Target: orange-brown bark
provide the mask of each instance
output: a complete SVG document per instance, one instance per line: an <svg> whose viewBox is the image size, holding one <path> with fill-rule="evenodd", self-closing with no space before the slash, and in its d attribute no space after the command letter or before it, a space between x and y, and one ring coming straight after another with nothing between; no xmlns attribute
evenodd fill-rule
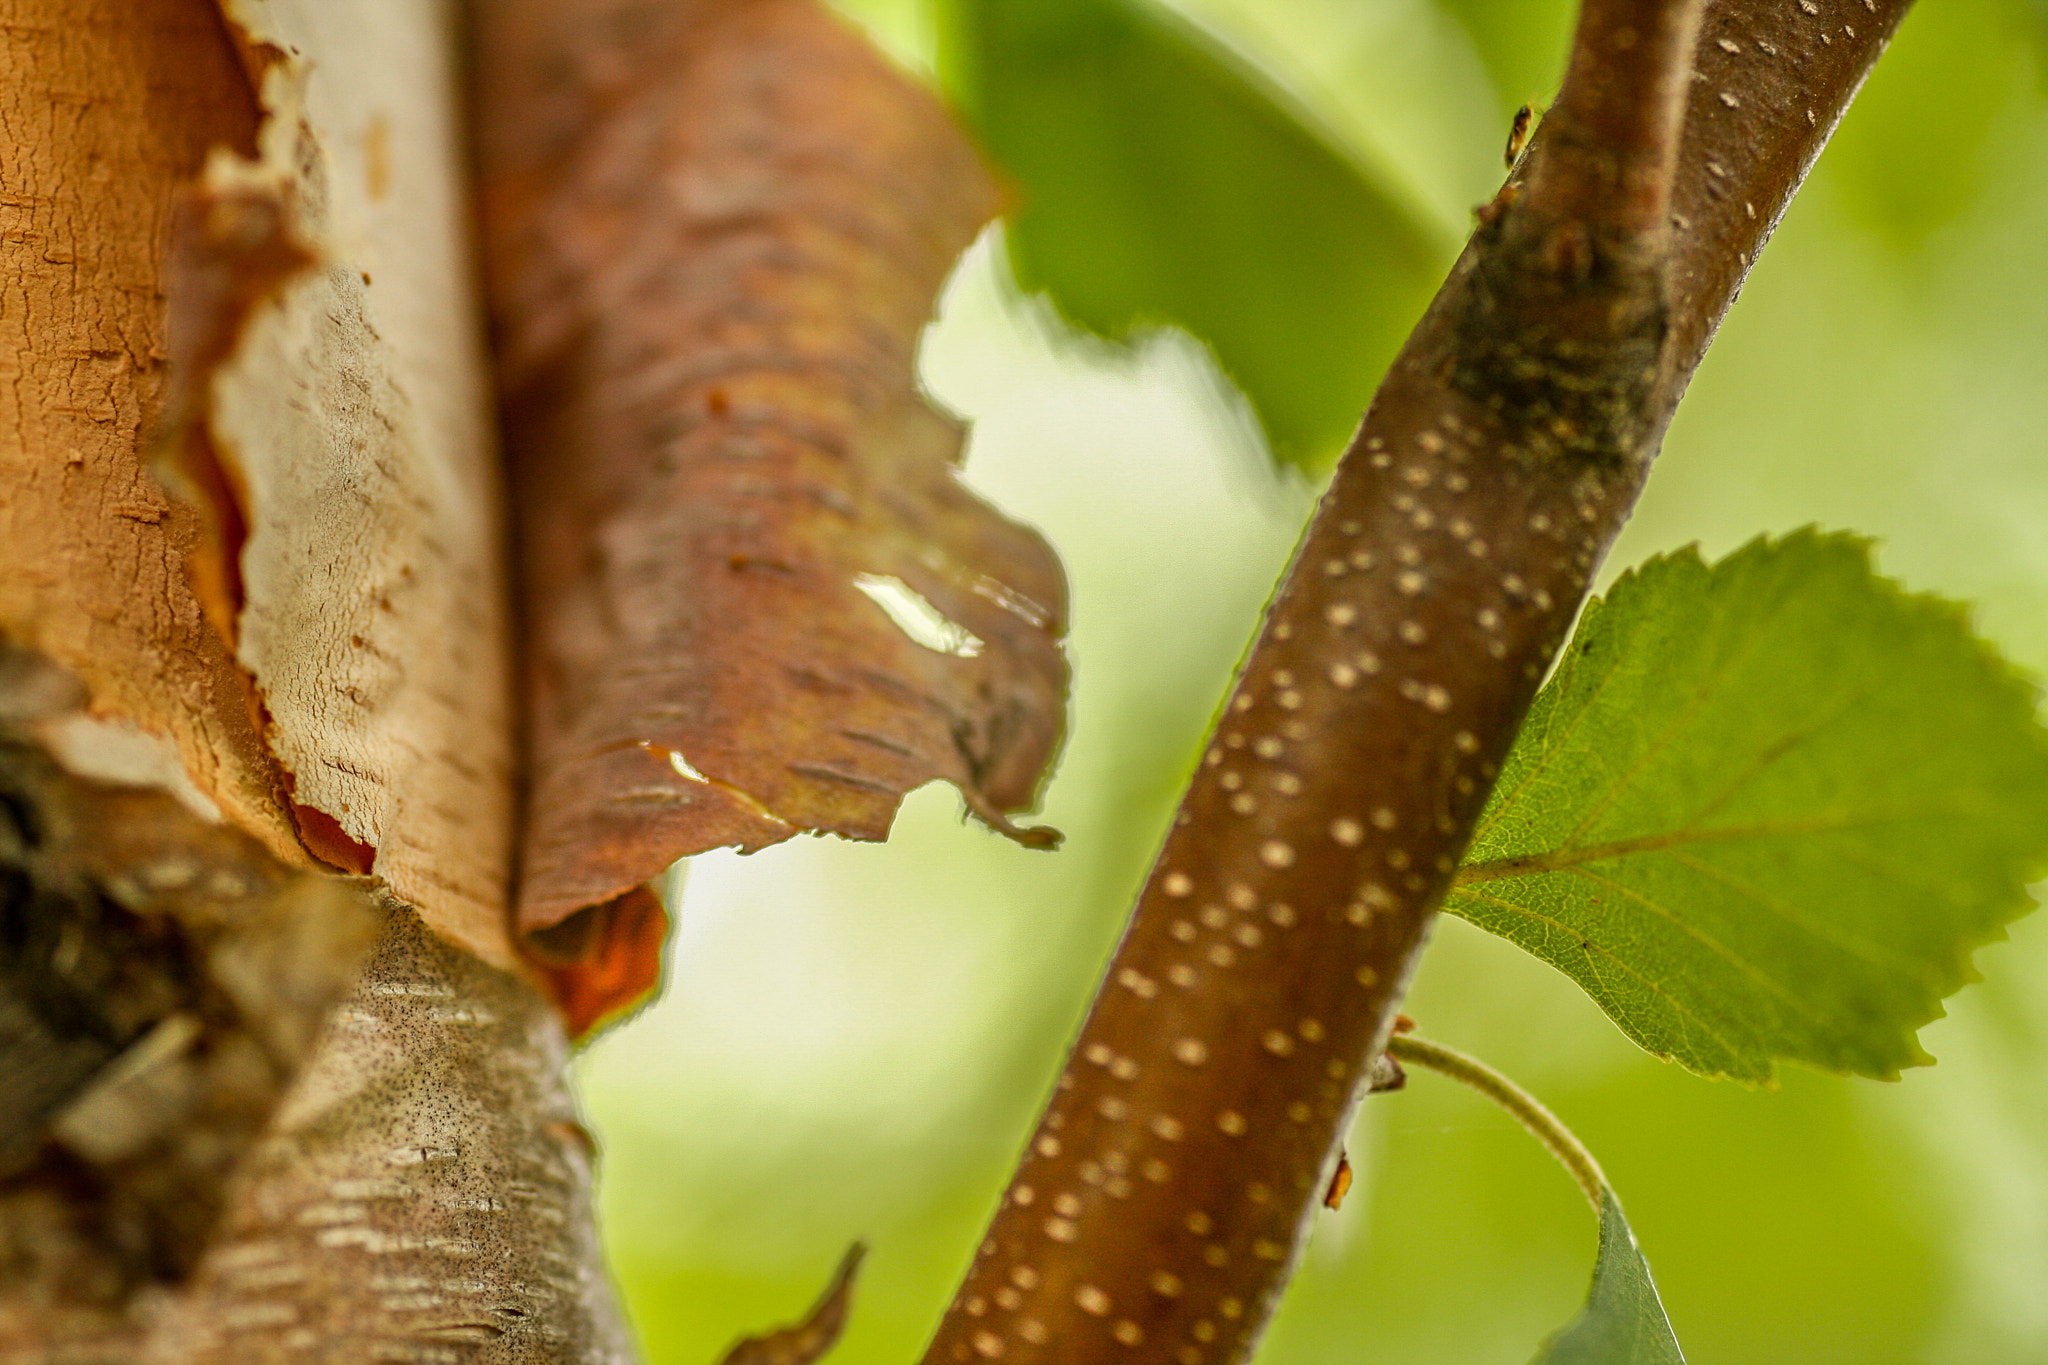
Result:
<svg viewBox="0 0 2048 1365"><path fill-rule="evenodd" d="M3 14L0 310L11 339L0 408L0 1068L12 1086L0 1125L0 1360L27 1365L94 1359L153 1365L448 1358L609 1362L629 1353L601 1266L589 1204L589 1144L562 1083L567 1037L510 946L511 724L497 487L465 243L445 0L284 0L234 7L247 28L230 32L208 0L24 1ZM144 459L176 447L197 509L159 490ZM301 836L330 862L376 867L386 886L313 869ZM167 255L176 192L193 184L178 263ZM243 57L267 77L257 109Z"/></svg>
<svg viewBox="0 0 2048 1365"><path fill-rule="evenodd" d="M185 557L197 530L192 512L167 498L145 471L143 455L165 379L166 345L162 315L167 228L176 187L197 173L212 146L252 150L259 115L235 51L212 6L192 0L13 0L0 53L0 113L9 132L8 154L0 163L0 328L10 338L0 371L0 628L65 665L84 681L100 718L168 739L167 761L185 770L226 816L283 858L304 860L281 800L280 776L262 740L244 679L187 582Z"/></svg>

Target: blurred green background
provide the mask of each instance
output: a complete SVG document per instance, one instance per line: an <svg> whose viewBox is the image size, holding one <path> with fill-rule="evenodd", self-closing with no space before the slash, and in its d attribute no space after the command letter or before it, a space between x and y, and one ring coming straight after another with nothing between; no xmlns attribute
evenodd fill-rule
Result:
<svg viewBox="0 0 2048 1365"><path fill-rule="evenodd" d="M1015 285L998 233L964 262L924 347L924 377L935 399L973 422L967 479L1058 547L1073 582L1071 737L1043 813L1069 837L1058 854L1028 853L963 822L948 789L916 793L885 847L805 840L747 859L709 854L687 872L665 998L597 1043L581 1061L587 1107L604 1146L604 1217L616 1269L653 1365L711 1365L735 1339L798 1315L854 1237L873 1246L837 1365L901 1365L916 1358L966 1264L1136 890L1203 730L1316 493L1308 476L1275 466L1250 406L1185 332L1138 328L1126 347L1085 336ZM1880 536L1882 568L1911 585L1976 602L1979 627L2037 676L2048 672L2048 20L2019 0L1943 0L1911 14L1755 271L1698 376L1609 571L1692 540L1718 556L1755 534L1814 522ZM1921 1038L1941 1063L1888 1085L1793 1072L1774 1093L1700 1081L1635 1051L1563 977L1459 922L1441 922L1408 1007L1434 1037L1481 1055L1539 1093L1596 1151L1627 1204L1687 1353L1698 1362L2048 1362L2048 918L2035 916L1977 956L1983 974ZM1366 1104L1349 1148L1360 1180L1342 1211L1326 1215L1259 1358L1264 1365L1512 1365L1576 1310L1593 1259L1594 1223L1569 1179L1503 1115L1435 1078L1418 1075L1404 1093ZM1551 96L1571 14L1559 0L1184 0L1183 10L1300 102L1447 265L1470 208L1492 192L1513 107ZM843 8L911 69L932 71L941 27L916 0L844 0Z"/></svg>

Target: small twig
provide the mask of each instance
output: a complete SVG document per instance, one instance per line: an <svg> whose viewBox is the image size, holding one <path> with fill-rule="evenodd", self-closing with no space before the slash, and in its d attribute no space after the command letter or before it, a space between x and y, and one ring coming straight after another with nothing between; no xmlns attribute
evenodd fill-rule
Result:
<svg viewBox="0 0 2048 1365"><path fill-rule="evenodd" d="M1390 1037L1386 1051L1398 1060L1432 1070L1468 1086L1494 1101L1532 1133L1570 1172L1598 1215L1602 1210L1604 1193L1610 1188L1595 1158L1546 1106L1502 1074L1469 1055L1411 1034Z"/></svg>
<svg viewBox="0 0 2048 1365"><path fill-rule="evenodd" d="M1702 7L1698 0L1583 0L1564 86L1555 105L1544 114L1543 154L1534 157L1521 196L1521 206L1555 220L1582 223L1616 241L1633 240L1654 251L1668 234L1668 215L1693 47Z"/></svg>

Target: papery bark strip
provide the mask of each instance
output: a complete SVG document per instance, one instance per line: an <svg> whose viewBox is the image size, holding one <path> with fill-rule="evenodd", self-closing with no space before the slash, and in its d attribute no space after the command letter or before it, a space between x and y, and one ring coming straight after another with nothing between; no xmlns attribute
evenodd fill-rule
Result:
<svg viewBox="0 0 2048 1365"><path fill-rule="evenodd" d="M440 933L499 967L518 968L510 934L515 738L503 508L468 235L453 28L457 0L219 0L257 81L265 115L255 160L216 155L187 199L202 226L237 205L309 259L238 319L224 354L195 352L178 384L190 400L167 416L188 426L165 436L181 452L213 525L237 532L208 548L239 599L214 602L252 687L266 742L286 772L289 808L305 846L334 867L380 875ZM168 280L172 316L207 315L239 282L218 272ZM240 263L260 281L274 271L253 246Z"/></svg>
<svg viewBox="0 0 2048 1365"><path fill-rule="evenodd" d="M1508 188L1480 213L1481 226L1380 390L1317 513L1233 692L1046 1113L926 1360L1233 1362L1248 1356L1300 1249L1357 1097L1498 766L1599 560L1630 507L1679 393L1763 238L1906 7L1886 0L1802 0L1796 5L1594 2L1581 17L1569 83Z"/></svg>
<svg viewBox="0 0 2048 1365"><path fill-rule="evenodd" d="M609 954L622 993L571 1004L579 1026L651 985L661 922L645 883L677 857L728 844L754 850L808 829L881 839L904 792L937 777L953 782L984 821L1031 841L1006 818L1032 803L1064 720L1064 580L1042 540L978 502L955 478L960 431L921 399L914 376L915 346L952 264L997 206L992 182L938 105L806 0L652 3L647 0L487 0L476 5L478 125L485 230L518 524L531 768L518 921L542 962L567 971Z"/></svg>

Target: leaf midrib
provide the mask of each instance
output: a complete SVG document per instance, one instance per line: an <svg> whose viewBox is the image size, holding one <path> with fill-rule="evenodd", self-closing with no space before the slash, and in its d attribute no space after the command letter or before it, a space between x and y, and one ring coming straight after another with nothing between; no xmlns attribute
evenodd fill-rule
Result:
<svg viewBox="0 0 2048 1365"><path fill-rule="evenodd" d="M1936 819L1959 813L1933 810L1917 810L1885 815L1840 814L1802 817L1711 829L1684 828L1577 847L1566 847L1465 864L1458 869L1452 881L1453 888L1511 877L1565 870L1591 862L1606 861L1678 847L1833 832L1897 823Z"/></svg>

